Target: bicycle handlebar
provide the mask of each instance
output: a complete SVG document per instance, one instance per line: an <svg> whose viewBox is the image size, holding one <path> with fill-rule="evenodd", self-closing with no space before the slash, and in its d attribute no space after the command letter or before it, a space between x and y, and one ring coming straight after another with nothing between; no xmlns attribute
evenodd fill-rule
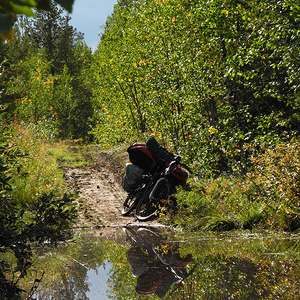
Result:
<svg viewBox="0 0 300 300"><path fill-rule="evenodd" d="M173 159L165 170L164 173L167 175L171 173L172 173L172 168L180 163L181 157L179 156L175 156L175 158Z"/></svg>
<svg viewBox="0 0 300 300"><path fill-rule="evenodd" d="M189 167L185 164L184 163L180 163L181 159L181 157L179 156L175 156L174 160L172 160L168 167L165 170L165 174L169 174L173 171L172 170L173 167L178 165L179 164L183 167L191 174L193 174L193 173Z"/></svg>
<svg viewBox="0 0 300 300"><path fill-rule="evenodd" d="M181 163L181 167L182 165L190 174L194 174L193 173L189 167L185 164Z"/></svg>

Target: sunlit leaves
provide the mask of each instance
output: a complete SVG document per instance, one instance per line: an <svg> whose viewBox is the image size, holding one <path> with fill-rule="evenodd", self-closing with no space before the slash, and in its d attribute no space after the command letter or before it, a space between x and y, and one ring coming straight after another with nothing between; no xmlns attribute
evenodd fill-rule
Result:
<svg viewBox="0 0 300 300"><path fill-rule="evenodd" d="M204 168L198 173L215 174L236 171L245 172L249 166L247 144L258 144L264 140L271 144L287 136L282 132L290 130L297 132L297 108L299 104L299 88L298 41L296 33L299 22L296 12L297 1L246 2L226 1L158 1L133 1L126 9L118 8L108 23L103 37L95 54L94 74L98 81L94 92L95 98L99 99L99 108L104 103L110 110L109 114L117 120L121 114L123 127L104 117L100 108L96 117L102 120L99 129L95 134L96 138L107 143L117 140L106 133L106 128L120 136L131 138L152 134L167 142L170 148L175 149ZM212 134L213 127L216 131Z"/></svg>
<svg viewBox="0 0 300 300"><path fill-rule="evenodd" d="M261 198L262 197L261 201L271 208L280 216L285 216L287 224L286 225L288 229L293 230L300 227L300 221L299 216L300 210L299 206L300 184L300 163L299 159L300 155L300 146L298 141L293 140L289 143L285 144L278 144L257 157L253 157L252 160L254 167L253 171L248 175L256 184L258 189L257 191Z"/></svg>
<svg viewBox="0 0 300 300"><path fill-rule="evenodd" d="M44 118L56 120L55 105L52 100L54 91L54 82L58 78L49 74L50 66L43 53L40 53L35 57L30 58L18 67L22 69L22 72L16 72L14 76L11 79L10 91L21 96L16 99L16 105L18 117L26 121L30 121L36 124Z"/></svg>

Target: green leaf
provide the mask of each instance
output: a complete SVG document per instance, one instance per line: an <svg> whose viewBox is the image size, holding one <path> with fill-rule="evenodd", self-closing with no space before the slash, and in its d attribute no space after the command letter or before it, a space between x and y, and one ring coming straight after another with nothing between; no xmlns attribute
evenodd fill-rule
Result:
<svg viewBox="0 0 300 300"><path fill-rule="evenodd" d="M34 16L34 13L31 8L36 6L36 2L31 0L25 1L20 1L16 0L14 1L4 1L1 5L5 12L8 14L14 13L15 14L23 14L28 17Z"/></svg>
<svg viewBox="0 0 300 300"><path fill-rule="evenodd" d="M0 11L0 32L3 33L9 33L11 29L14 22L14 16L12 14L8 14L2 13Z"/></svg>
<svg viewBox="0 0 300 300"><path fill-rule="evenodd" d="M35 15L33 11L30 7L26 6L16 5L12 5L13 9L13 11L17 14L23 14L28 17L33 17Z"/></svg>

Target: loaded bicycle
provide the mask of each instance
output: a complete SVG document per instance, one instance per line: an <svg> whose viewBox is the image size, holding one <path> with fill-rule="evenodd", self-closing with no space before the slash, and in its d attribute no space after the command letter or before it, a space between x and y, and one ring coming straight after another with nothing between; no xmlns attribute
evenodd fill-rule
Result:
<svg viewBox="0 0 300 300"><path fill-rule="evenodd" d="M188 166L181 162L181 157L173 154L164 148L152 137L145 144L137 143L130 146L127 150L129 154L130 163L125 166L125 175L123 179L123 187L128 193L122 207L122 215L128 215L135 210L136 217L140 221L146 221L157 215L163 206L163 200L170 200L171 196L176 193L176 186L186 184L188 173L182 167L186 169L188 172L192 173Z"/></svg>

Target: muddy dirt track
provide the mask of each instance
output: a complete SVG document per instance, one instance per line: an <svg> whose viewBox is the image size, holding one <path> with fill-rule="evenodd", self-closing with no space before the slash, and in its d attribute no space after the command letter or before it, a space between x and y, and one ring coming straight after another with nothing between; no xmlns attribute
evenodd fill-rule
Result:
<svg viewBox="0 0 300 300"><path fill-rule="evenodd" d="M159 225L158 220L140 223L133 214L125 217L121 215L121 210L122 204L127 194L123 190L121 185L125 164L128 160L128 156L126 152L120 154L103 152L97 151L95 155L94 163L85 167L72 167L64 168L67 184L73 192L78 193L80 212L78 220L76 222L75 227L79 228L98 227L125 226L136 225L148 226L146 225L155 226Z"/></svg>

